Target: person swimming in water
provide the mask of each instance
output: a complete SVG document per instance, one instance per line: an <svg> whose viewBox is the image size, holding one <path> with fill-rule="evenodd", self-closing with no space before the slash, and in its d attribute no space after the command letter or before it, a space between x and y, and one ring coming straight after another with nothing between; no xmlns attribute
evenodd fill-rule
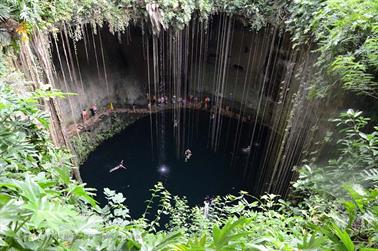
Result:
<svg viewBox="0 0 378 251"><path fill-rule="evenodd" d="M122 160L119 165L118 165L110 170L109 173L111 173L121 168L126 169L124 170L128 169L123 165L123 160Z"/></svg>
<svg viewBox="0 0 378 251"><path fill-rule="evenodd" d="M247 147L241 149L242 152L246 154L249 153L250 153L251 149L251 146L247 146Z"/></svg>
<svg viewBox="0 0 378 251"><path fill-rule="evenodd" d="M192 154L191 150L189 149L188 149L184 152L185 156L185 162L186 162L191 158Z"/></svg>
<svg viewBox="0 0 378 251"><path fill-rule="evenodd" d="M178 120L174 120L174 127L178 127L179 121Z"/></svg>
<svg viewBox="0 0 378 251"><path fill-rule="evenodd" d="M252 146L250 145L246 146L248 147L241 148L241 152L245 154L249 154L251 151ZM259 148L260 144L258 142L254 142L256 143L253 143L253 147L254 149Z"/></svg>

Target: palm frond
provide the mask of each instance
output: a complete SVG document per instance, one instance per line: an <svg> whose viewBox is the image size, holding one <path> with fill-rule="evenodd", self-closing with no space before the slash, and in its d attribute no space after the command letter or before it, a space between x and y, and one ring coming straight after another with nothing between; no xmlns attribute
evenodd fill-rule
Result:
<svg viewBox="0 0 378 251"><path fill-rule="evenodd" d="M368 181L378 182L378 168L370 168L372 169L364 170L362 174L361 174L364 179Z"/></svg>

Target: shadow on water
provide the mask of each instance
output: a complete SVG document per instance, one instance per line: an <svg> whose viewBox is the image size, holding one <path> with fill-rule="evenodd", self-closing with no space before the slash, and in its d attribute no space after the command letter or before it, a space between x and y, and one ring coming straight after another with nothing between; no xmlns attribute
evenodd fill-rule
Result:
<svg viewBox="0 0 378 251"><path fill-rule="evenodd" d="M184 136L191 142L187 146L194 153L188 162L184 162L184 153L177 159L173 123L173 111L165 111L164 117L158 114L152 114L152 121L156 121L156 116L163 117L166 123L164 137L165 142L164 153L165 162L159 161L159 146L162 142L157 141L155 122L152 124L154 152L152 150L150 116L145 117L137 121L118 134L106 141L90 154L87 160L81 167L81 174L83 179L88 185L97 189L97 199L102 207L107 203L102 190L107 187L118 192L122 192L126 198L126 203L130 210L131 216L138 217L144 212L146 200L150 198L150 190L158 181L162 181L164 185L172 194L186 197L190 205L203 204L205 197L218 195L235 194L242 190L253 191L250 185L257 174L258 165L249 165L249 169L257 169L252 171L251 179L246 182L243 173L247 156L241 152L240 148L249 144L249 135L252 125L244 122L240 146L234 157L233 166L231 162L237 119L223 118L220 147L216 153L208 149L208 141L209 123L211 123L210 114L204 111L194 111L185 110L187 114L191 113L199 119L191 127L187 125L185 131L181 125L182 131L189 132ZM108 172L123 160L127 170L119 169L111 173ZM256 156L261 156L264 147L258 147L262 142L256 142L254 151L257 152ZM161 120L156 128L160 128Z"/></svg>

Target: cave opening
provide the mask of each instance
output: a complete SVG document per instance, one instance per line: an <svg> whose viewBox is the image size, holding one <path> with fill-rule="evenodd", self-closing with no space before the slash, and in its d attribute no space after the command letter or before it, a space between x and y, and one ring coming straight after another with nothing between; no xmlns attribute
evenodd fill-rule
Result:
<svg viewBox="0 0 378 251"><path fill-rule="evenodd" d="M101 203L105 202L101 191L105 186L125 193L130 207L138 214L154 181L163 180L171 193L187 196L189 203L201 203L205 197L233 193L243 190L257 196L267 192L273 192L284 195L288 193L288 188L293 175L292 168L300 162L309 130L313 124L311 110L303 108L306 104L298 97L299 90L305 89L302 82L294 80L294 71L299 64L300 52L293 50L288 35L276 27L268 27L252 32L238 19L224 14L213 16L207 23L195 18L182 30L169 30L154 34L143 25L129 26L124 33L112 34L106 26L95 29L89 25L83 25L81 39L76 42L72 37L73 30L65 29L52 38L53 60L58 78L57 87L65 91L79 94L59 101L68 134L81 140L80 133L94 131L90 137L97 137L95 126L82 121L81 112L95 104L100 109L94 120L98 122L108 115L143 113L140 118L118 134L103 143L86 157L81 169L83 181L98 189L98 198ZM110 169L119 164L123 159L128 169L109 174ZM193 150L193 158L188 163L183 160L185 149ZM295 118L294 113L301 113L301 119Z"/></svg>

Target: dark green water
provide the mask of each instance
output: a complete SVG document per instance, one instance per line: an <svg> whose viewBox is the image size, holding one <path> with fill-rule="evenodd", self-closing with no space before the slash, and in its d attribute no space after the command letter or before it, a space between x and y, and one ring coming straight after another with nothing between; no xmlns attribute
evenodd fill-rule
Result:
<svg viewBox="0 0 378 251"><path fill-rule="evenodd" d="M200 111L187 111L187 115L193 118L191 126L187 125L185 137L187 141L185 147L189 148L193 154L188 162L183 161L184 152L180 153L180 158L177 158L172 118L173 114L170 110L163 114L156 114L152 115L153 126L153 152L151 145L151 125L149 116L140 119L120 133L106 141L90 154L87 160L81 167L81 174L83 179L88 185L97 189L97 199L101 205L105 205L106 201L103 194L103 189L107 187L118 192L122 192L126 198L126 203L133 217L141 216L145 208L145 201L151 196L149 191L158 181L162 181L166 188L174 195L186 196L190 205L203 204L205 197L218 195L235 194L242 190L252 191L251 184L256 173L253 169L253 165L249 168L249 179L243 178L246 156L238 150L234 156L233 166L230 165L232 156L233 145L237 120L228 118L223 118L220 148L216 153L208 148L209 136L209 123L213 123L208 112ZM249 144L248 134L252 125L244 124L242 134L240 148ZM109 173L109 170L118 165L123 160L127 170L122 169ZM262 142L256 142L254 152L262 151L259 146ZM155 124L157 115L159 121L157 131ZM165 120L164 133L161 126L163 120ZM180 124L180 130L184 132L184 126ZM262 154L254 154L258 157Z"/></svg>

